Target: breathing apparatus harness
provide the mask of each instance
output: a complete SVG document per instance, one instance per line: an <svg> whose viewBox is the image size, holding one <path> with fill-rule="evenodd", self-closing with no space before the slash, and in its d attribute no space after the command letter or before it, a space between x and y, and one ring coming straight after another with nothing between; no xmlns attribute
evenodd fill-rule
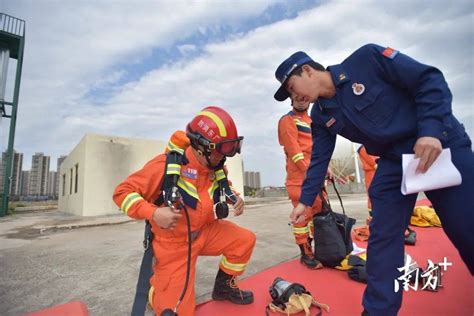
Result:
<svg viewBox="0 0 474 316"><path fill-rule="evenodd" d="M161 188L162 193L155 202L156 205L165 205L178 212L182 209L185 215L187 227L188 244L186 274L184 286L180 296L174 309L169 308L162 311L160 316L177 316L177 310L183 299L188 287L191 267L192 236L190 220L187 208L183 202L178 187L178 182L180 175L182 165L186 165L188 162L184 153L189 144L186 136L190 137L190 134L185 135L183 131L177 131L172 136L168 144L168 150L166 160L166 171ZM152 263L154 254L151 244L154 237L151 228L151 223L146 219L143 245L145 249L143 257L136 289L136 293L132 309L131 316L141 316L145 314L145 309L147 304L150 285L149 281L153 271ZM211 167L214 171L219 187L219 202L215 204L216 217L219 219L227 218L229 212L229 208L225 200L229 199L233 204L237 201L236 197L230 188L227 177L223 169L226 158L224 157L216 167ZM211 168L210 159L206 155L206 160Z"/></svg>

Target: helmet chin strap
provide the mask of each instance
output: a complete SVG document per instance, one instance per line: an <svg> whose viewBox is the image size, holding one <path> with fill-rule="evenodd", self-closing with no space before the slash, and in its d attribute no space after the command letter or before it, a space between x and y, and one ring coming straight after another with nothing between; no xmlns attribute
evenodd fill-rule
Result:
<svg viewBox="0 0 474 316"><path fill-rule="evenodd" d="M211 151L206 150L200 146L200 148L196 149L198 153L200 156L204 156L208 165L209 168L213 170L214 170L221 167L224 162L225 162L226 158L225 156L215 165L212 164L210 160Z"/></svg>

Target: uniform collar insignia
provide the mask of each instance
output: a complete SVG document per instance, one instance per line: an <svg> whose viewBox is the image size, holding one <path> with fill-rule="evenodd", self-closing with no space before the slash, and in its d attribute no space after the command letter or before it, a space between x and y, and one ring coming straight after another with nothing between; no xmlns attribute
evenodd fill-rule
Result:
<svg viewBox="0 0 474 316"><path fill-rule="evenodd" d="M348 75L345 71L341 64L337 65L334 65L327 68L330 72L336 87L338 87L343 84L349 81L350 79Z"/></svg>

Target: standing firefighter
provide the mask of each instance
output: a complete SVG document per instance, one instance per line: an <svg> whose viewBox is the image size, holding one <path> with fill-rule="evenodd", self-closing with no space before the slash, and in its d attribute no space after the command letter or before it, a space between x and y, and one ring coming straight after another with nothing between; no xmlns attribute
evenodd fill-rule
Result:
<svg viewBox="0 0 474 316"><path fill-rule="evenodd" d="M304 103L292 101L292 105L293 109L281 118L278 125L278 134L280 146L283 146L286 157L286 169L287 173L286 184L288 195L294 207L298 204L301 192L301 187L304 180L311 156L312 143L311 128L311 119L308 115L309 102ZM293 232L296 243L299 247L301 252L300 262L307 267L311 269L322 268L321 262L314 258L310 240L310 231L313 227L312 220L314 214L321 211L322 206L321 199L318 197L312 206L305 209L305 219L301 222L293 225Z"/></svg>
<svg viewBox="0 0 474 316"><path fill-rule="evenodd" d="M463 126L453 115L451 106L452 95L441 71L434 67L423 64L394 49L368 43L354 52L340 64L331 66L326 69L303 52L297 52L286 59L276 70L276 77L281 85L275 95L276 100L282 101L289 97L302 102L314 102L311 113L313 132L313 147L311 161L302 189L301 197L291 216L291 221L298 222L308 205L312 205L324 181L326 170L335 147L337 134L355 142L363 144L369 154L379 156L377 170L369 190L373 210L368 247L367 274L367 286L363 298L364 314L389 316L397 314L402 302L402 293L394 291L394 282L400 275L399 268L404 266L404 232L416 202L417 194L402 195L401 191L402 173L402 154L413 153L420 159L417 168L417 172L426 172L445 147L450 149L452 161L462 176L462 185L425 192L439 216L447 235L456 247L469 270L474 275L474 235L472 231L474 220L474 197L472 192L474 185L474 156L471 146L471 141Z"/></svg>
<svg viewBox="0 0 474 316"><path fill-rule="evenodd" d="M223 200L232 201L235 216L241 215L244 210L244 201L228 188L221 185L227 174L224 164L226 157L231 157L240 152L243 137L239 137L233 119L221 108L210 106L198 113L187 126L186 133L191 145L182 152L184 162L180 164L167 164L167 154L161 154L150 161L140 170L132 174L117 187L113 195L114 200L128 216L138 219L145 219L150 222L153 235L152 244L155 262L151 279L150 299L149 303L158 315L165 309L174 309L181 316L194 314L195 304L195 296L194 285L197 256L215 256L222 255L212 295L214 300L227 300L237 304L249 304L253 302L253 292L240 290L236 282L236 277L242 274L249 260L254 247L256 238L254 233L227 220L216 219L218 206ZM163 193L162 189L165 176L171 173L177 174L177 186L185 214L180 210L162 204L157 206L155 202ZM168 149L181 151L171 140ZM189 285L187 291L183 291L184 282L189 276ZM191 246L190 262L188 264L188 241ZM177 305L181 292L185 293L183 299ZM191 233L188 233L187 222L188 214Z"/></svg>

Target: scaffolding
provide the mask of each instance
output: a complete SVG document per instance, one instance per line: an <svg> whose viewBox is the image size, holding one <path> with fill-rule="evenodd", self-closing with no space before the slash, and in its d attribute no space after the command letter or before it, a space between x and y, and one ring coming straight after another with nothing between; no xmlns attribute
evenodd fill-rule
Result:
<svg viewBox="0 0 474 316"><path fill-rule="evenodd" d="M0 96L0 110L3 118L10 118L10 123L7 153L7 160L4 172L4 177L2 197L2 201L0 209L0 217L7 215L10 191L11 173L13 158L13 153L17 113L24 52L25 30L25 21L3 13L0 13ZM13 101L5 101L5 91L7 82L8 66L10 58L17 60L15 77L13 91Z"/></svg>

